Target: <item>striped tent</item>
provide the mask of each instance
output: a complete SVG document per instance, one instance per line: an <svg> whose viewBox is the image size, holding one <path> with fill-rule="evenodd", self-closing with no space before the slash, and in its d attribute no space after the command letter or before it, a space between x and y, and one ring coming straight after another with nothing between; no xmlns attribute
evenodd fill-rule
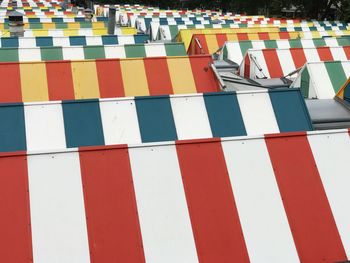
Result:
<svg viewBox="0 0 350 263"><path fill-rule="evenodd" d="M260 32L269 33L275 33L279 32L277 27L253 27L249 28L224 28L198 29L181 29L179 32L177 36L177 41L180 42L184 42L186 49L189 47L193 34L200 34L231 33L256 33Z"/></svg>
<svg viewBox="0 0 350 263"><path fill-rule="evenodd" d="M259 49L276 48L280 49L287 48L312 48L326 46L331 47L346 46L350 46L350 38L319 38L315 39L292 39L270 40L264 40L242 41L230 41L225 43L221 52L220 53L220 59L227 59L235 62L239 64L242 62L244 56L248 49ZM205 47L205 45L202 46Z"/></svg>
<svg viewBox="0 0 350 263"><path fill-rule="evenodd" d="M56 22L36 23L38 22L32 23L24 23L24 29L33 29L31 30L40 29L47 29L45 30L52 29L70 29L91 28L102 28L107 27L107 25L108 21L92 22L81 21L79 22ZM9 24L7 23L0 23L0 30L9 29Z"/></svg>
<svg viewBox="0 0 350 263"><path fill-rule="evenodd" d="M82 46L60 47L46 47L24 48L0 48L0 62L13 62L36 61L63 60L78 60L93 59L116 58L132 58L151 57L174 56L186 56L186 51L183 43L151 43L149 44L138 44L98 46Z"/></svg>
<svg viewBox="0 0 350 263"><path fill-rule="evenodd" d="M347 102L348 103L350 103L350 77L342 86L342 87L338 92L336 95L336 97Z"/></svg>
<svg viewBox="0 0 350 263"><path fill-rule="evenodd" d="M156 142L165 141L234 136L255 135L266 133L272 133L302 131L312 130L312 125L307 112L306 106L299 90L295 89L288 89L279 91L224 93L214 93L191 95L156 96L113 99L67 101L17 104L0 104L0 120L2 124L1 129L0 152L31 150L63 149L86 146L109 145L115 144Z"/></svg>
<svg viewBox="0 0 350 263"><path fill-rule="evenodd" d="M59 36L91 36L98 35L96 36L106 35L108 34L107 29L108 28L79 28L75 29L46 29L48 30L42 29L35 30L29 29L24 31L24 37L50 36L54 37ZM116 28L115 31L115 35L130 35L137 34L137 30L134 28L120 27L122 28ZM0 36L3 37L9 37L11 33L7 30L0 30Z"/></svg>
<svg viewBox="0 0 350 263"><path fill-rule="evenodd" d="M218 91L218 83L209 65L212 61L211 56L190 56L188 57L169 57L126 59L117 59L69 61L28 62L12 63L0 63L0 76L7 76L2 81L0 96L0 102L23 102L101 98L108 98L130 96L162 95ZM35 78L32 77L35 71Z"/></svg>
<svg viewBox="0 0 350 263"><path fill-rule="evenodd" d="M187 30L182 33L180 40L187 41L191 41L192 34L199 33L233 33L246 32L244 33L253 32L279 32L278 27L268 27L264 26L264 29L259 29L259 26L255 26L251 28L241 28L237 25L232 24L224 25L216 24L211 25L160 25L159 30L157 35L157 39L162 40L172 40L176 39L179 40L178 36L181 30Z"/></svg>
<svg viewBox="0 0 350 263"><path fill-rule="evenodd" d="M246 40L256 41L261 40L266 40L289 39L295 39L300 38L300 34L297 32L258 32L256 33L233 33L201 34L193 34L190 45L188 49L188 54L194 55L197 54L212 54L218 51L222 47L224 46L226 41L236 41L240 43Z"/></svg>
<svg viewBox="0 0 350 263"><path fill-rule="evenodd" d="M306 98L319 99L330 99L334 98L335 94L341 89L343 85L350 76L350 61L331 61L326 62L320 62L308 63L304 66L291 86L291 87L296 88L300 88L304 97Z"/></svg>
<svg viewBox="0 0 350 263"><path fill-rule="evenodd" d="M124 145L108 147L92 147L60 151L4 153L0 157L0 183L2 220L0 241L4 252L0 254L0 262L11 262L15 257L20 262L27 262L30 257L36 262L51 262L53 258L63 262L121 262L165 262L169 263L190 262L286 262L344 262L350 259L350 221L348 187L350 182L344 170L350 161L350 139L348 130L270 135L257 137L184 141L138 145Z"/></svg>
<svg viewBox="0 0 350 263"><path fill-rule="evenodd" d="M342 47L328 47L306 48L299 48L267 49L248 49L240 66L240 75L251 78L279 78L287 75L304 66L308 62L332 61L337 60L350 60L350 46L346 46Z"/></svg>
<svg viewBox="0 0 350 263"><path fill-rule="evenodd" d="M139 34L141 35L113 35L91 36L57 36L53 37L51 36L46 37L42 36L36 37L6 37L0 38L0 48L22 48L45 47L52 47L54 46L59 47L82 46L107 45L128 44L142 44L148 41L148 35Z"/></svg>
<svg viewBox="0 0 350 263"><path fill-rule="evenodd" d="M299 26L291 26L285 27L281 26L280 29L281 32L286 32L301 31L305 32L312 31L338 31L349 30L350 28L349 26L342 26L338 25L338 26Z"/></svg>
<svg viewBox="0 0 350 263"><path fill-rule="evenodd" d="M85 16L82 16L78 15L74 17L45 17L33 18L23 17L23 22L26 23L60 23L65 22L63 23L78 22L84 22L85 20ZM106 21L108 21L108 17L103 17L98 16L91 19L95 22ZM0 17L0 23L8 23L9 21L7 17ZM6 26L5 24L3 27Z"/></svg>

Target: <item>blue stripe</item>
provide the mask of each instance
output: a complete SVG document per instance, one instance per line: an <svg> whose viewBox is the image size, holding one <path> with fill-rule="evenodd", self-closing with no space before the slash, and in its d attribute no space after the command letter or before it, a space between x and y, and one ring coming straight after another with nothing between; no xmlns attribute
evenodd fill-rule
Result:
<svg viewBox="0 0 350 263"><path fill-rule="evenodd" d="M134 38L135 44L139 44L146 43L148 40L150 36L146 34L137 34L139 35L134 35Z"/></svg>
<svg viewBox="0 0 350 263"><path fill-rule="evenodd" d="M102 41L103 45L114 45L118 44L118 37L114 35L110 36L105 35L103 36L102 37Z"/></svg>
<svg viewBox="0 0 350 263"><path fill-rule="evenodd" d="M247 135L236 94L234 93L204 93L204 99L211 128L213 137L219 137L240 136Z"/></svg>
<svg viewBox="0 0 350 263"><path fill-rule="evenodd" d="M53 38L49 36L47 37L38 37L34 38L36 39L36 45L40 47L49 47L53 46Z"/></svg>
<svg viewBox="0 0 350 263"><path fill-rule="evenodd" d="M313 130L313 129L309 114L304 100L299 89L282 89L280 90L270 90L269 93L270 98L274 111L279 128L281 132L307 131Z"/></svg>
<svg viewBox="0 0 350 263"><path fill-rule="evenodd" d="M168 96L160 96L158 97L136 97L135 101L139 124L142 142L153 142L162 141L177 140L177 136L175 124L172 112L170 100Z"/></svg>
<svg viewBox="0 0 350 263"><path fill-rule="evenodd" d="M22 104L9 104L7 105L1 105L0 110L0 151L2 152L17 151L21 151L26 150L26 142L25 127L24 112L24 108Z"/></svg>
<svg viewBox="0 0 350 263"><path fill-rule="evenodd" d="M18 48L19 46L19 41L17 37L10 37L6 38L1 38L1 47L3 47L10 48L8 47Z"/></svg>
<svg viewBox="0 0 350 263"><path fill-rule="evenodd" d="M66 137L66 143L68 148L73 147L89 146L93 146L104 145L104 138L99 104L99 100L82 100L80 101L64 101L62 104Z"/></svg>
<svg viewBox="0 0 350 263"><path fill-rule="evenodd" d="M85 36L69 36L70 44L72 46L77 46L84 45L84 46L88 44L86 44L86 40Z"/></svg>

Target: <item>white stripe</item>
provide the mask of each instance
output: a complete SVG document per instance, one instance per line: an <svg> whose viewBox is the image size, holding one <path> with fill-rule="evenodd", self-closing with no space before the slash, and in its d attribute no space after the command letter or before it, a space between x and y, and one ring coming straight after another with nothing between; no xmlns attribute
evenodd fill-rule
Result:
<svg viewBox="0 0 350 263"><path fill-rule="evenodd" d="M264 49L266 48L265 45L264 41L251 41L251 42L253 49Z"/></svg>
<svg viewBox="0 0 350 263"><path fill-rule="evenodd" d="M292 72L296 69L296 67L293 60L290 49L276 49L276 51L282 70L284 76Z"/></svg>
<svg viewBox="0 0 350 263"><path fill-rule="evenodd" d="M52 38L53 40L53 45L56 46L68 47L71 46L70 43L69 37L56 37Z"/></svg>
<svg viewBox="0 0 350 263"><path fill-rule="evenodd" d="M211 138L212 134L204 100L202 96L197 96L195 97L180 97L170 98L171 105L176 128L177 134L179 140L190 139L207 138Z"/></svg>
<svg viewBox="0 0 350 263"><path fill-rule="evenodd" d="M50 262L54 263L73 262L79 262L84 263L89 262L89 252L85 212L79 161L79 152L72 153L39 155L32 155L28 156L28 168L29 188L33 251L34 262Z"/></svg>
<svg viewBox="0 0 350 263"><path fill-rule="evenodd" d="M27 38L20 37L19 39L18 37L19 47L22 48L29 48L36 47L36 39L32 37L25 37Z"/></svg>
<svg viewBox="0 0 350 263"><path fill-rule="evenodd" d="M350 62L348 61L343 61L345 62L341 62L343 69L348 79L350 76Z"/></svg>
<svg viewBox="0 0 350 263"><path fill-rule="evenodd" d="M261 78L265 76L268 78L270 78L269 70L268 69L264 54L263 53L261 50L255 50L251 52L248 49L247 54L251 54L256 58L256 62L258 63L261 68L264 75L261 73L254 62L252 61L250 61L250 76L253 78Z"/></svg>
<svg viewBox="0 0 350 263"><path fill-rule="evenodd" d="M330 50L333 57L333 60L347 60L347 58L343 48L341 47L330 47Z"/></svg>
<svg viewBox="0 0 350 263"><path fill-rule="evenodd" d="M287 259L288 262L299 262L298 255L294 244L292 235L284 208L267 149L263 139L254 140L236 141L226 141L222 143L224 153L232 187L243 232L249 255L250 262L274 262L278 263L283 262Z"/></svg>
<svg viewBox="0 0 350 263"><path fill-rule="evenodd" d="M288 40L276 40L277 46L279 48L290 48L290 44ZM291 41L293 41L292 39Z"/></svg>
<svg viewBox="0 0 350 263"><path fill-rule="evenodd" d="M309 68L310 82L310 88L313 87L314 91L313 91L318 99L332 99L336 95L335 94L332 83L330 79L330 77L324 63L314 63L309 65L308 70Z"/></svg>
<svg viewBox="0 0 350 263"><path fill-rule="evenodd" d="M102 37L98 36L87 36L85 37L86 41L86 44L89 45L103 45L102 41Z"/></svg>
<svg viewBox="0 0 350 263"><path fill-rule="evenodd" d="M122 35L124 36L119 36L118 39L118 43L119 45L130 44L135 44L134 36L132 35L128 36L130 35Z"/></svg>
<svg viewBox="0 0 350 263"><path fill-rule="evenodd" d="M32 151L44 150L51 149L65 149L66 147L65 133L62 109L62 104L48 104L46 105L42 104L40 105L25 105L24 108L25 120L26 136L27 146L27 150Z"/></svg>
<svg viewBox="0 0 350 263"><path fill-rule="evenodd" d="M307 62L318 62L320 61L320 57L319 56L316 48L305 48L307 49L303 49L306 59Z"/></svg>
<svg viewBox="0 0 350 263"><path fill-rule="evenodd" d="M326 38L324 39L327 46L332 47L338 47L339 45L336 39L337 38Z"/></svg>
<svg viewBox="0 0 350 263"><path fill-rule="evenodd" d="M152 57L167 56L165 46L164 44L150 44L148 45L144 45L145 49L146 56L148 57Z"/></svg>
<svg viewBox="0 0 350 263"><path fill-rule="evenodd" d="M21 62L24 61L41 61L41 53L40 48L20 48L16 49L18 50L19 61Z"/></svg>
<svg viewBox="0 0 350 263"><path fill-rule="evenodd" d="M104 136L105 141L106 145L119 144L127 144L140 143L142 142L138 123L138 119L134 100L119 100L117 101L110 101L100 102L101 117L102 121Z"/></svg>
<svg viewBox="0 0 350 263"><path fill-rule="evenodd" d="M239 64L243 61L243 58L244 54L242 54L242 51L238 42L232 42L227 44L227 58L230 60Z"/></svg>
<svg viewBox="0 0 350 263"><path fill-rule="evenodd" d="M110 46L106 45L104 46L105 56L107 58L126 58L125 50L124 46Z"/></svg>
<svg viewBox="0 0 350 263"><path fill-rule="evenodd" d="M248 135L257 135L271 133L278 133L279 131L278 125L275 116L268 92L264 93L237 94L237 98L239 103L242 116L245 125L246 131Z"/></svg>
<svg viewBox="0 0 350 263"><path fill-rule="evenodd" d="M85 58L84 51L83 47L77 46L75 47L66 47L62 49L63 57L64 60L82 60Z"/></svg>
<svg viewBox="0 0 350 263"><path fill-rule="evenodd" d="M176 149L174 145L169 146L130 148L129 153L135 189L136 198L146 262L161 263L198 262L192 229L178 162L176 153Z"/></svg>
<svg viewBox="0 0 350 263"><path fill-rule="evenodd" d="M300 40L303 48L315 48L315 47L314 43L312 39L302 39Z"/></svg>
<svg viewBox="0 0 350 263"><path fill-rule="evenodd" d="M350 140L348 132L342 133L318 135L309 135L308 138L323 184L324 188L326 192L339 233L341 237L344 248L348 258L350 257L350 194L349 190L350 182L350 178L347 165L350 161L349 148L350 150Z"/></svg>

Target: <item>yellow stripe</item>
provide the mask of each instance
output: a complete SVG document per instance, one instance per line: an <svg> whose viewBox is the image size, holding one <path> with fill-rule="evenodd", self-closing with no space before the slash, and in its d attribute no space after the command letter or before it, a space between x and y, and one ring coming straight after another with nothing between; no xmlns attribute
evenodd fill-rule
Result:
<svg viewBox="0 0 350 263"><path fill-rule="evenodd" d="M209 54L213 54L219 49L219 45L217 41L216 35L214 34L208 34L206 35L205 36L206 41L208 48Z"/></svg>
<svg viewBox="0 0 350 263"><path fill-rule="evenodd" d="M65 29L67 30L63 30L64 37L65 36L78 36L79 34L79 29Z"/></svg>
<svg viewBox="0 0 350 263"><path fill-rule="evenodd" d="M100 96L99 87L96 68L95 61L78 61L76 62L71 62L72 75L73 79L74 87L75 99L82 99L99 98Z"/></svg>
<svg viewBox="0 0 350 263"><path fill-rule="evenodd" d="M137 30L134 28L121 28L121 31L123 35L132 35L137 34Z"/></svg>
<svg viewBox="0 0 350 263"><path fill-rule="evenodd" d="M33 34L33 36L48 36L48 31L46 30L32 30Z"/></svg>
<svg viewBox="0 0 350 263"><path fill-rule="evenodd" d="M238 39L237 34L227 34L226 36L228 41L238 41Z"/></svg>
<svg viewBox="0 0 350 263"><path fill-rule="evenodd" d="M43 23L43 29L56 29L56 24L54 23Z"/></svg>
<svg viewBox="0 0 350 263"><path fill-rule="evenodd" d="M259 35L256 33L251 33L249 34L248 35L248 39L251 40L259 40Z"/></svg>
<svg viewBox="0 0 350 263"><path fill-rule="evenodd" d="M80 23L76 22L71 22L67 23L67 25L68 29L79 29L80 27Z"/></svg>
<svg viewBox="0 0 350 263"><path fill-rule="evenodd" d="M93 33L94 36L107 35L107 28L95 28L97 29L92 29Z"/></svg>
<svg viewBox="0 0 350 263"><path fill-rule="evenodd" d="M104 22L99 21L97 22L92 23L92 28L104 28L105 27Z"/></svg>
<svg viewBox="0 0 350 263"><path fill-rule="evenodd" d="M192 93L196 93L197 92L195 83L189 59L186 57L178 57L170 58L171 57L167 58L167 62L171 79L174 94Z"/></svg>
<svg viewBox="0 0 350 263"><path fill-rule="evenodd" d="M48 91L46 69L45 63L24 63L20 65L21 86L22 94L22 98L24 102L37 101L45 101L49 100ZM32 74L35 73L35 76Z"/></svg>
<svg viewBox="0 0 350 263"><path fill-rule="evenodd" d="M129 59L120 61L124 87L125 96L146 96L150 95L147 81L147 77L145 72L145 68L144 64L143 59Z"/></svg>

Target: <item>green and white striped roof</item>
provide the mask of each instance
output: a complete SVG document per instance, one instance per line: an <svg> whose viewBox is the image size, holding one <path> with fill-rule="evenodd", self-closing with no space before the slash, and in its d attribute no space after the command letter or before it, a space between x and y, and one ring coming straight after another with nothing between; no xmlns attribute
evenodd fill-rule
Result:
<svg viewBox="0 0 350 263"><path fill-rule="evenodd" d="M239 64L241 63L245 54L248 49L255 49L278 48L309 48L327 46L331 47L344 46L350 46L350 38L344 37L340 37L338 38L329 38L307 39L293 39L271 40L258 40L236 41L230 41L226 42L224 46L220 55L220 59L227 59L235 62Z"/></svg>
<svg viewBox="0 0 350 263"><path fill-rule="evenodd" d="M108 46L98 45L100 46L82 46L60 47L45 47L23 48L0 48L0 62L12 62L35 61L64 60L104 59L105 58L132 58L151 57L174 56L183 56L187 54L183 43L151 43L149 44L112 45Z"/></svg>
<svg viewBox="0 0 350 263"><path fill-rule="evenodd" d="M350 61L329 61L327 62L314 62L308 63L303 67L298 76L292 84L291 87L294 88L300 88L302 93L305 98L316 99L330 99L334 97L336 93L340 90L342 86L350 76Z"/></svg>

